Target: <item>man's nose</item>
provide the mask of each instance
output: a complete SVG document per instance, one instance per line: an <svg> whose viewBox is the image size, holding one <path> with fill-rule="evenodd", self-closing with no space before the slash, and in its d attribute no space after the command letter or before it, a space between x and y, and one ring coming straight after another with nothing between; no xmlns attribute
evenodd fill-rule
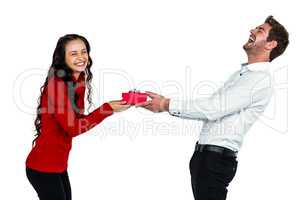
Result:
<svg viewBox="0 0 300 200"><path fill-rule="evenodd" d="M251 34L255 34L255 29L251 29L250 32Z"/></svg>

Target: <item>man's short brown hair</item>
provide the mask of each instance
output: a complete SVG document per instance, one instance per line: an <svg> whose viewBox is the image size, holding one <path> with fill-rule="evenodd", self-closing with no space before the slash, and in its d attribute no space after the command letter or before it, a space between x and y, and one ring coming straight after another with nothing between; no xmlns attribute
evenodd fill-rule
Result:
<svg viewBox="0 0 300 200"><path fill-rule="evenodd" d="M273 18L273 16L268 16L265 21L265 23L267 23L272 27L270 31L268 36L267 41L277 41L277 46L271 51L270 56L270 61L271 61L282 54L285 50L289 43L289 34L283 25L281 25L278 21Z"/></svg>

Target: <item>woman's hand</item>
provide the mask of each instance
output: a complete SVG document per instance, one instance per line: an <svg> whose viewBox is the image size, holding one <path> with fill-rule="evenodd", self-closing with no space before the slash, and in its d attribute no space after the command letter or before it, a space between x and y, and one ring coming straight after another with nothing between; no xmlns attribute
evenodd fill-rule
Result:
<svg viewBox="0 0 300 200"><path fill-rule="evenodd" d="M115 112L120 112L126 110L130 107L132 106L126 103L128 102L120 100L115 100L117 101L111 101L107 103L112 107L114 113Z"/></svg>

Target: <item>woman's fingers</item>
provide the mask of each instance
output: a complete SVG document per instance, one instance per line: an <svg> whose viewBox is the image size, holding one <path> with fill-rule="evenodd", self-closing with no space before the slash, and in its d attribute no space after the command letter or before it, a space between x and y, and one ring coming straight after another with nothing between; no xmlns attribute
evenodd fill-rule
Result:
<svg viewBox="0 0 300 200"><path fill-rule="evenodd" d="M131 105L129 104L126 103L128 102L121 100L113 100L115 101L110 101L109 103L111 106L114 112L118 112L123 111L131 107Z"/></svg>
<svg viewBox="0 0 300 200"><path fill-rule="evenodd" d="M144 102L135 104L135 107L143 107L147 106L151 104L151 101L148 101Z"/></svg>
<svg viewBox="0 0 300 200"><path fill-rule="evenodd" d="M123 100L114 100L109 102L113 103L126 104L127 104L127 102Z"/></svg>

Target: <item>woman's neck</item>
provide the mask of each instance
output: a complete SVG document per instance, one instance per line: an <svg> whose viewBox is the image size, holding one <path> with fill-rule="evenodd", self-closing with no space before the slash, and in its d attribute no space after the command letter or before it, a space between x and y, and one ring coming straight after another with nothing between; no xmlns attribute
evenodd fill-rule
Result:
<svg viewBox="0 0 300 200"><path fill-rule="evenodd" d="M76 80L78 80L80 73L81 72L73 72L73 75Z"/></svg>

